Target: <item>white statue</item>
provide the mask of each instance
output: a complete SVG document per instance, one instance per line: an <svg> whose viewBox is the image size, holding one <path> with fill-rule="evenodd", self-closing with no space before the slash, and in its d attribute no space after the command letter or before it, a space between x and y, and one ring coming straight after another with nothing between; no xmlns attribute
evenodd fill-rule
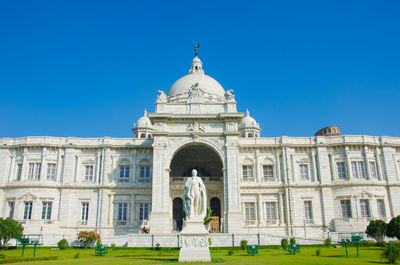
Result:
<svg viewBox="0 0 400 265"><path fill-rule="evenodd" d="M207 207L207 198L205 186L201 178L197 176L197 170L193 169L192 172L192 176L188 178L185 184L184 189L184 211L186 216L186 220L194 218L203 220L206 215Z"/></svg>

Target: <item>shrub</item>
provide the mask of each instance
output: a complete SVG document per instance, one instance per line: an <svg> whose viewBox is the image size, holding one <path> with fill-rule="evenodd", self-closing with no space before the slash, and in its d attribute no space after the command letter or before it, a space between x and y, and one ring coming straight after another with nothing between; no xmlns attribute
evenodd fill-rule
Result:
<svg viewBox="0 0 400 265"><path fill-rule="evenodd" d="M16 221L8 217L6 219L0 218L0 247L4 246L10 239L15 238L22 236L23 228L21 224L20 224Z"/></svg>
<svg viewBox="0 0 400 265"><path fill-rule="evenodd" d="M322 250L318 249L316 251L316 256L320 256L321 255L321 251Z"/></svg>
<svg viewBox="0 0 400 265"><path fill-rule="evenodd" d="M234 253L235 252L231 249L229 250L228 251L228 256L232 256Z"/></svg>
<svg viewBox="0 0 400 265"><path fill-rule="evenodd" d="M60 250L64 250L68 248L68 241L65 239L61 239L57 244L57 245Z"/></svg>
<svg viewBox="0 0 400 265"><path fill-rule="evenodd" d="M290 237L290 244L296 244L296 240L293 236L291 239Z"/></svg>
<svg viewBox="0 0 400 265"><path fill-rule="evenodd" d="M79 252L77 253L72 257L76 259L79 258L80 254Z"/></svg>
<svg viewBox="0 0 400 265"><path fill-rule="evenodd" d="M387 228L387 223L381 220L371 220L369 224L366 229L365 233L370 237L375 239L378 242L384 241L385 236Z"/></svg>
<svg viewBox="0 0 400 265"><path fill-rule="evenodd" d="M368 246L366 247L371 246L375 246L376 242L373 240L365 240L364 243L361 244L364 246Z"/></svg>
<svg viewBox="0 0 400 265"><path fill-rule="evenodd" d="M387 224L386 235L389 237L396 237L399 241L400 239L400 214L399 216L392 218L388 225Z"/></svg>
<svg viewBox="0 0 400 265"><path fill-rule="evenodd" d="M283 249L287 249L288 247L288 242L287 238L283 238L281 241L281 246Z"/></svg>
<svg viewBox="0 0 400 265"><path fill-rule="evenodd" d="M160 243L156 243L155 248L155 250L159 251L161 248Z"/></svg>
<svg viewBox="0 0 400 265"><path fill-rule="evenodd" d="M100 239L100 235L92 231L80 231L78 235L78 239L83 243L85 247L88 247L89 244L99 239Z"/></svg>
<svg viewBox="0 0 400 265"><path fill-rule="evenodd" d="M96 244L97 245L102 245L102 243L101 239L97 239Z"/></svg>
<svg viewBox="0 0 400 265"><path fill-rule="evenodd" d="M241 250L246 250L247 245L248 241L246 240L241 240L240 242L240 246Z"/></svg>
<svg viewBox="0 0 400 265"><path fill-rule="evenodd" d="M112 243L111 246L110 246L112 251L115 251L116 249L116 244L114 243Z"/></svg>
<svg viewBox="0 0 400 265"><path fill-rule="evenodd" d="M330 247L331 245L331 238L330 237L326 239L325 238L324 244L326 247Z"/></svg>
<svg viewBox="0 0 400 265"><path fill-rule="evenodd" d="M387 259L389 264L395 264L398 258L399 258L400 252L399 248L394 244L387 244L382 254L382 257Z"/></svg>

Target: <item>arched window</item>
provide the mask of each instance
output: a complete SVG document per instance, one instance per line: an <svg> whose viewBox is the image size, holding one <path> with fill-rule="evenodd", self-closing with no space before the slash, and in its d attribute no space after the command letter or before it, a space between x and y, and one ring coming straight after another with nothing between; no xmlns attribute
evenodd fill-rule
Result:
<svg viewBox="0 0 400 265"><path fill-rule="evenodd" d="M248 137L253 137L253 134L252 133L248 133Z"/></svg>
<svg viewBox="0 0 400 265"><path fill-rule="evenodd" d="M142 133L140 136L140 138L146 138L145 133Z"/></svg>

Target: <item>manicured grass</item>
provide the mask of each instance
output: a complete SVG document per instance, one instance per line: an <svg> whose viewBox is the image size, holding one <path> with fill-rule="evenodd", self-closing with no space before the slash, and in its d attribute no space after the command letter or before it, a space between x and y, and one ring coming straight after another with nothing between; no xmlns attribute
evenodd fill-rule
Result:
<svg viewBox="0 0 400 265"><path fill-rule="evenodd" d="M383 264L386 262L381 257L382 249L377 247L360 247L360 257L356 257L356 250L353 246L349 248L349 257L346 259L344 247L339 249L313 246L302 247L300 253L295 255L290 255L285 251L280 249L266 248L261 248L258 255L250 256L245 252L235 248L233 255L229 256L228 253L229 248L211 248L211 256L216 264L287 264L291 265L304 264L330 264L334 265L361 264ZM164 264L177 263L179 252L177 249L173 249L163 248L158 251L145 248L123 248L113 251L109 248L109 253L105 256L100 257L94 255L94 249L79 249L69 248L66 250L53 250L47 247L38 247L36 253L36 257L53 256L58 256L58 260L52 261L44 261L17 263L11 264L72 264L76 265L85 264L95 265L112 264ZM1 251L0 252L8 257L21 256L21 247L15 250ZM33 248L26 248L24 257L32 257L33 253ZM321 249L321 256L316 256L316 249ZM79 258L73 258L76 253L79 253Z"/></svg>

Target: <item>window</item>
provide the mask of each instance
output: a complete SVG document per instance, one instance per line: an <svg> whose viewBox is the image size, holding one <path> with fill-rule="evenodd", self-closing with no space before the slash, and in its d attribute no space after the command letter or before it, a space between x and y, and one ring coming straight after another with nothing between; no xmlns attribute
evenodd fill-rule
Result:
<svg viewBox="0 0 400 265"><path fill-rule="evenodd" d="M375 161L371 161L369 162L370 170L370 177L373 178L377 178L377 170Z"/></svg>
<svg viewBox="0 0 400 265"><path fill-rule="evenodd" d="M264 181L274 181L273 166L271 165L265 165L267 166L263 166L263 173Z"/></svg>
<svg viewBox="0 0 400 265"><path fill-rule="evenodd" d="M42 218L40 219L45 220L51 220L52 203L53 202L42 202Z"/></svg>
<svg viewBox="0 0 400 265"><path fill-rule="evenodd" d="M313 223L313 219L312 206L312 201L304 201L305 213L305 219L306 223Z"/></svg>
<svg viewBox="0 0 400 265"><path fill-rule="evenodd" d="M20 164L17 164L17 171L16 180L19 181L21 180L22 176L22 163L18 163Z"/></svg>
<svg viewBox="0 0 400 265"><path fill-rule="evenodd" d="M370 217L370 213L369 200L367 199L360 199L360 203L361 215L362 217L366 218Z"/></svg>
<svg viewBox="0 0 400 265"><path fill-rule="evenodd" d="M301 180L309 180L309 178L308 165L306 164L300 164L299 166L300 170L300 174Z"/></svg>
<svg viewBox="0 0 400 265"><path fill-rule="evenodd" d="M32 214L32 208L33 202L24 202L24 220L31 220Z"/></svg>
<svg viewBox="0 0 400 265"><path fill-rule="evenodd" d="M355 178L366 178L364 167L364 162L362 161L352 161L351 163L352 167L352 171L354 179Z"/></svg>
<svg viewBox="0 0 400 265"><path fill-rule="evenodd" d="M127 221L128 219L128 203L118 203L118 221Z"/></svg>
<svg viewBox="0 0 400 265"><path fill-rule="evenodd" d="M93 181L93 165L88 165L86 166L85 167L85 181Z"/></svg>
<svg viewBox="0 0 400 265"><path fill-rule="evenodd" d="M338 179L347 179L346 169L345 164L344 162L337 162L337 173Z"/></svg>
<svg viewBox="0 0 400 265"><path fill-rule="evenodd" d="M245 209L245 220L248 221L255 221L256 219L255 207L255 203L253 202L246 202L244 203Z"/></svg>
<svg viewBox="0 0 400 265"><path fill-rule="evenodd" d="M347 200L342 200L340 201L341 207L342 217L343 219L347 219L352 218L352 216L351 205L350 200L346 199Z"/></svg>
<svg viewBox="0 0 400 265"><path fill-rule="evenodd" d="M82 212L81 219L82 223L87 224L89 211L89 202L83 202L81 203L82 207Z"/></svg>
<svg viewBox="0 0 400 265"><path fill-rule="evenodd" d="M9 208L9 218L13 219L14 218L15 202L16 201L10 201L8 202Z"/></svg>
<svg viewBox="0 0 400 265"><path fill-rule="evenodd" d="M40 180L41 167L41 163L29 163L29 170L28 179L33 180Z"/></svg>
<svg viewBox="0 0 400 265"><path fill-rule="evenodd" d="M130 167L128 166L120 166L120 171L119 180L117 181L122 182L129 182L130 176L129 171L130 173Z"/></svg>
<svg viewBox="0 0 400 265"><path fill-rule="evenodd" d="M243 180L248 181L252 181L254 180L253 171L253 167L251 166L243 166L242 169L243 176Z"/></svg>
<svg viewBox="0 0 400 265"><path fill-rule="evenodd" d="M151 167L149 166L140 166L140 171L139 182L150 182L151 178L150 171Z"/></svg>
<svg viewBox="0 0 400 265"><path fill-rule="evenodd" d="M139 208L139 220L141 221L148 220L149 214L149 204L147 203L140 203Z"/></svg>
<svg viewBox="0 0 400 265"><path fill-rule="evenodd" d="M277 203L275 202L265 202L265 218L267 222L273 222L277 220Z"/></svg>
<svg viewBox="0 0 400 265"><path fill-rule="evenodd" d="M377 205L379 217L383 218L386 217L386 213L384 199L377 199Z"/></svg>
<svg viewBox="0 0 400 265"><path fill-rule="evenodd" d="M54 163L48 163L47 166L47 179L50 180L55 180L56 178L56 164Z"/></svg>

